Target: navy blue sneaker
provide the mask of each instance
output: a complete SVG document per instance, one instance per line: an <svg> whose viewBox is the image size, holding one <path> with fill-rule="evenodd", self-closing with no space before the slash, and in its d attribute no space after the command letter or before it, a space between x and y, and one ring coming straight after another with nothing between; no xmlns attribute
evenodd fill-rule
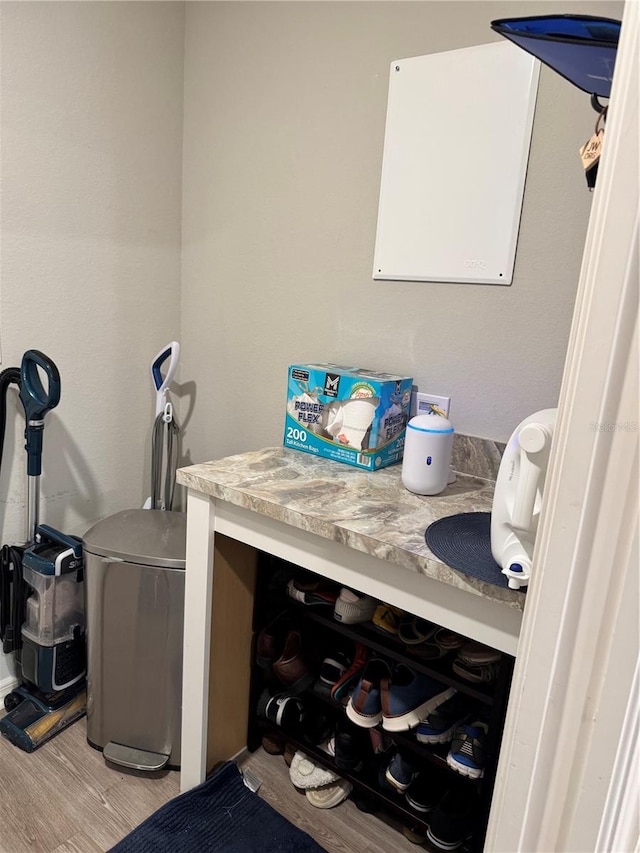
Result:
<svg viewBox="0 0 640 853"><path fill-rule="evenodd" d="M425 718L420 721L415 731L416 738L420 743L433 744L447 743L452 739L456 727L469 713L469 698L457 691L453 696L434 710L427 714Z"/></svg>
<svg viewBox="0 0 640 853"><path fill-rule="evenodd" d="M389 664L383 659L373 657L367 663L360 679L356 685L346 707L346 713L349 719L358 726L369 728L376 726L382 719L381 682L390 676Z"/></svg>
<svg viewBox="0 0 640 853"><path fill-rule="evenodd" d="M447 756L447 764L458 773L473 779L479 779L484 775L485 755L485 750L488 727L486 723L481 720L470 718L458 726L455 730L450 750Z"/></svg>
<svg viewBox="0 0 640 853"><path fill-rule="evenodd" d="M395 732L405 731L416 727L425 716L456 693L453 688L449 688L427 675L416 672L403 664L398 664L395 668L392 678L383 678L381 684L382 724L385 730Z"/></svg>
<svg viewBox="0 0 640 853"><path fill-rule="evenodd" d="M412 761L399 752L395 752L393 755L385 772L386 781L394 787L398 792L403 793L407 790L418 774L418 769Z"/></svg>
<svg viewBox="0 0 640 853"><path fill-rule="evenodd" d="M390 798L400 800L401 796L396 788L388 781L386 773L389 767L390 763L394 756L394 752L390 754L381 756L381 760L378 766L377 779L378 788Z"/></svg>

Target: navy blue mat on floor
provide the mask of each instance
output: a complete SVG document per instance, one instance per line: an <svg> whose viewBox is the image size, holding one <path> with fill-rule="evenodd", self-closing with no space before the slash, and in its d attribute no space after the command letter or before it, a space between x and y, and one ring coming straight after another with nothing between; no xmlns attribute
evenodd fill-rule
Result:
<svg viewBox="0 0 640 853"><path fill-rule="evenodd" d="M323 853L323 849L308 835L293 825L256 794L247 788L235 763L227 762L209 779L199 786L169 801L111 849L110 853Z"/></svg>
<svg viewBox="0 0 640 853"><path fill-rule="evenodd" d="M472 512L458 514L440 519L429 526L425 532L425 541L432 553L450 567L490 584L507 588L508 580L493 557L491 549L491 512ZM521 588L523 595L526 590Z"/></svg>

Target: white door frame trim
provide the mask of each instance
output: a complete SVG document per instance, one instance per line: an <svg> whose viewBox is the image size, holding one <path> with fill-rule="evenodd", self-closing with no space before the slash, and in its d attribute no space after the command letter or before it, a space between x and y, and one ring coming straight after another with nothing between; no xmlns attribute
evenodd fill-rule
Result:
<svg viewBox="0 0 640 853"><path fill-rule="evenodd" d="M494 853L606 850L613 837L632 851L638 842L637 821L616 837L615 816L619 813L622 791L638 789L628 751L634 745L620 743L620 732L628 737L638 730L626 722L634 715L633 687L638 657L638 333L639 85L640 19L638 2L626 2L606 131L606 137L588 230L562 387L547 489L525 610L485 849Z"/></svg>
<svg viewBox="0 0 640 853"><path fill-rule="evenodd" d="M617 772L612 779L606 808L601 824L600 833L595 846L595 851L633 851L638 849L640 818L640 806L638 795L637 781L640 777L640 666L636 666L631 695L622 729L618 751L615 762Z"/></svg>

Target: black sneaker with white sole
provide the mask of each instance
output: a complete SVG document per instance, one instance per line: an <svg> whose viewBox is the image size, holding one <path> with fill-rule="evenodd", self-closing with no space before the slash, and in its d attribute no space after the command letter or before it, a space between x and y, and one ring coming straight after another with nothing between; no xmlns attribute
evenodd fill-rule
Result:
<svg viewBox="0 0 640 853"><path fill-rule="evenodd" d="M332 690L345 674L350 665L350 661L346 652L340 651L336 651L335 653L327 656L323 660L319 670L318 677L314 684L313 689L316 694L326 699L330 699Z"/></svg>
<svg viewBox="0 0 640 853"><path fill-rule="evenodd" d="M259 716L275 725L284 727L290 730L298 730L305 719L305 709L301 700L295 695L288 693L271 694L269 690L265 689L258 699L257 712Z"/></svg>
<svg viewBox="0 0 640 853"><path fill-rule="evenodd" d="M428 770L422 770L410 784L405 794L405 799L410 807L423 814L431 812L436 806L441 798L443 789L441 780Z"/></svg>
<svg viewBox="0 0 640 853"><path fill-rule="evenodd" d="M335 739L335 763L338 768L346 772L356 772L361 770L366 759L372 756L373 752L369 732L345 719L339 722L336 728Z"/></svg>
<svg viewBox="0 0 640 853"><path fill-rule="evenodd" d="M457 788L448 790L431 814L427 831L427 839L437 850L446 851L458 850L473 834L476 827L478 812L478 804L476 791L470 790L462 790Z"/></svg>

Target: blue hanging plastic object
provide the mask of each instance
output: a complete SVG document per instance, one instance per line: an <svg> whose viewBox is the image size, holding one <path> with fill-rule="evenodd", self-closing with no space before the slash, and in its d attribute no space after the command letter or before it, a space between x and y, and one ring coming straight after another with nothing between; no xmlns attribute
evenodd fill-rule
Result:
<svg viewBox="0 0 640 853"><path fill-rule="evenodd" d="M614 19L583 15L567 15L537 16L495 20L491 22L491 28L537 58L577 87L593 96L609 98L610 94L621 27L621 22Z"/></svg>

